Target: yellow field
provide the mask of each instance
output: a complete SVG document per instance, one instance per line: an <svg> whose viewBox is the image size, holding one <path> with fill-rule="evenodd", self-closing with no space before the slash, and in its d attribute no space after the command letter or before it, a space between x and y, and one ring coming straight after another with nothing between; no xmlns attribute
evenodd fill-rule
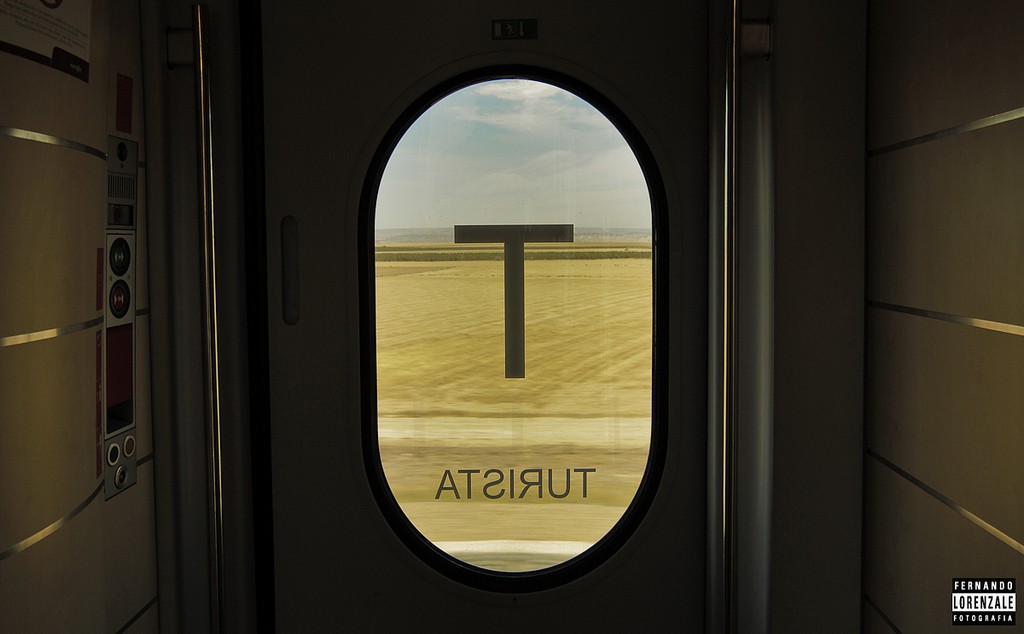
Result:
<svg viewBox="0 0 1024 634"><path fill-rule="evenodd" d="M618 252L617 259L547 259L526 261L526 379L504 379L503 268L502 261L438 260L438 253L458 252L450 245L414 249L419 253L432 252L433 261L378 261L376 286L379 437L382 461L392 492L416 527L431 541L471 564L499 570L535 569L564 561L590 546L613 526L634 496L646 464L650 436L652 299L651 258L622 256L626 249L650 253L650 245L576 245L557 245L564 254ZM587 477L587 496L582 495L583 475ZM549 258L555 245L542 245Z"/></svg>

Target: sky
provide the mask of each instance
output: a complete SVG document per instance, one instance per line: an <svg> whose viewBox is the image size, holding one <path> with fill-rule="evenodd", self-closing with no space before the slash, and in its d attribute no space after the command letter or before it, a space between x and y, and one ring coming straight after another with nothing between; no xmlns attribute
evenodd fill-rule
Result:
<svg viewBox="0 0 1024 634"><path fill-rule="evenodd" d="M647 186L637 160L616 127L588 102L560 88L533 80L507 79L482 82L456 91L434 104L414 122L399 142L386 166L378 193L375 224L377 229L424 228L449 228L457 224L571 223L579 227L650 229L652 222Z"/></svg>

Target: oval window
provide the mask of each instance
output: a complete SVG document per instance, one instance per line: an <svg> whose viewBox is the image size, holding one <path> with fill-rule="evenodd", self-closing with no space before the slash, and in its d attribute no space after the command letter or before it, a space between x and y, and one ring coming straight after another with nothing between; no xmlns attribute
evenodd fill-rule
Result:
<svg viewBox="0 0 1024 634"><path fill-rule="evenodd" d="M375 195L372 232L375 299L376 451L387 492L410 526L438 550L471 568L507 573L536 572L570 561L605 539L633 505L651 463L653 380L653 231L651 198L641 165L621 133L600 110L570 91L533 79L494 79L465 86L436 101L405 128L386 161Z"/></svg>

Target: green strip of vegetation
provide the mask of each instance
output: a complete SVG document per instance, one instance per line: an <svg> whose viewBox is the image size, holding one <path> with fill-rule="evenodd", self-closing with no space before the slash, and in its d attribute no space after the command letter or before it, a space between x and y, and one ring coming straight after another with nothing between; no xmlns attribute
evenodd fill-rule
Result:
<svg viewBox="0 0 1024 634"><path fill-rule="evenodd" d="M446 251L392 252L378 250L375 255L376 262L434 262L457 261L498 261L503 260L503 253L499 251ZM652 259L652 250L591 251L567 251L526 251L525 260L587 260L610 259Z"/></svg>
<svg viewBox="0 0 1024 634"><path fill-rule="evenodd" d="M388 252L392 253L405 252L438 252L461 251L478 251L501 252L501 245L490 245L474 246L462 244L418 246L406 245L385 245L379 244L375 246L376 253ZM569 248L574 249L594 251L599 250L650 250L650 243L636 243L636 246L626 246L621 243L611 244L590 243L585 245L577 245ZM564 244L554 244L548 247L543 243L535 243L527 246L527 252L544 250L561 252L567 250Z"/></svg>

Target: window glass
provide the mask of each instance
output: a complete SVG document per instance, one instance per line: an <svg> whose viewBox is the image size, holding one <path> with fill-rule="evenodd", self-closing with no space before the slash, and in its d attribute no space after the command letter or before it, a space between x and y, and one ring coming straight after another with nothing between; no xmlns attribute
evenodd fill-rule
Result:
<svg viewBox="0 0 1024 634"><path fill-rule="evenodd" d="M474 567L503 572L537 571L566 561L589 549L616 525L636 495L648 464L652 419L652 213L647 184L633 151L610 121L584 99L551 84L525 79L500 79L474 84L447 95L419 116L400 139L386 165L377 194L374 219L377 427L379 456L390 492L415 529L442 551Z"/></svg>

